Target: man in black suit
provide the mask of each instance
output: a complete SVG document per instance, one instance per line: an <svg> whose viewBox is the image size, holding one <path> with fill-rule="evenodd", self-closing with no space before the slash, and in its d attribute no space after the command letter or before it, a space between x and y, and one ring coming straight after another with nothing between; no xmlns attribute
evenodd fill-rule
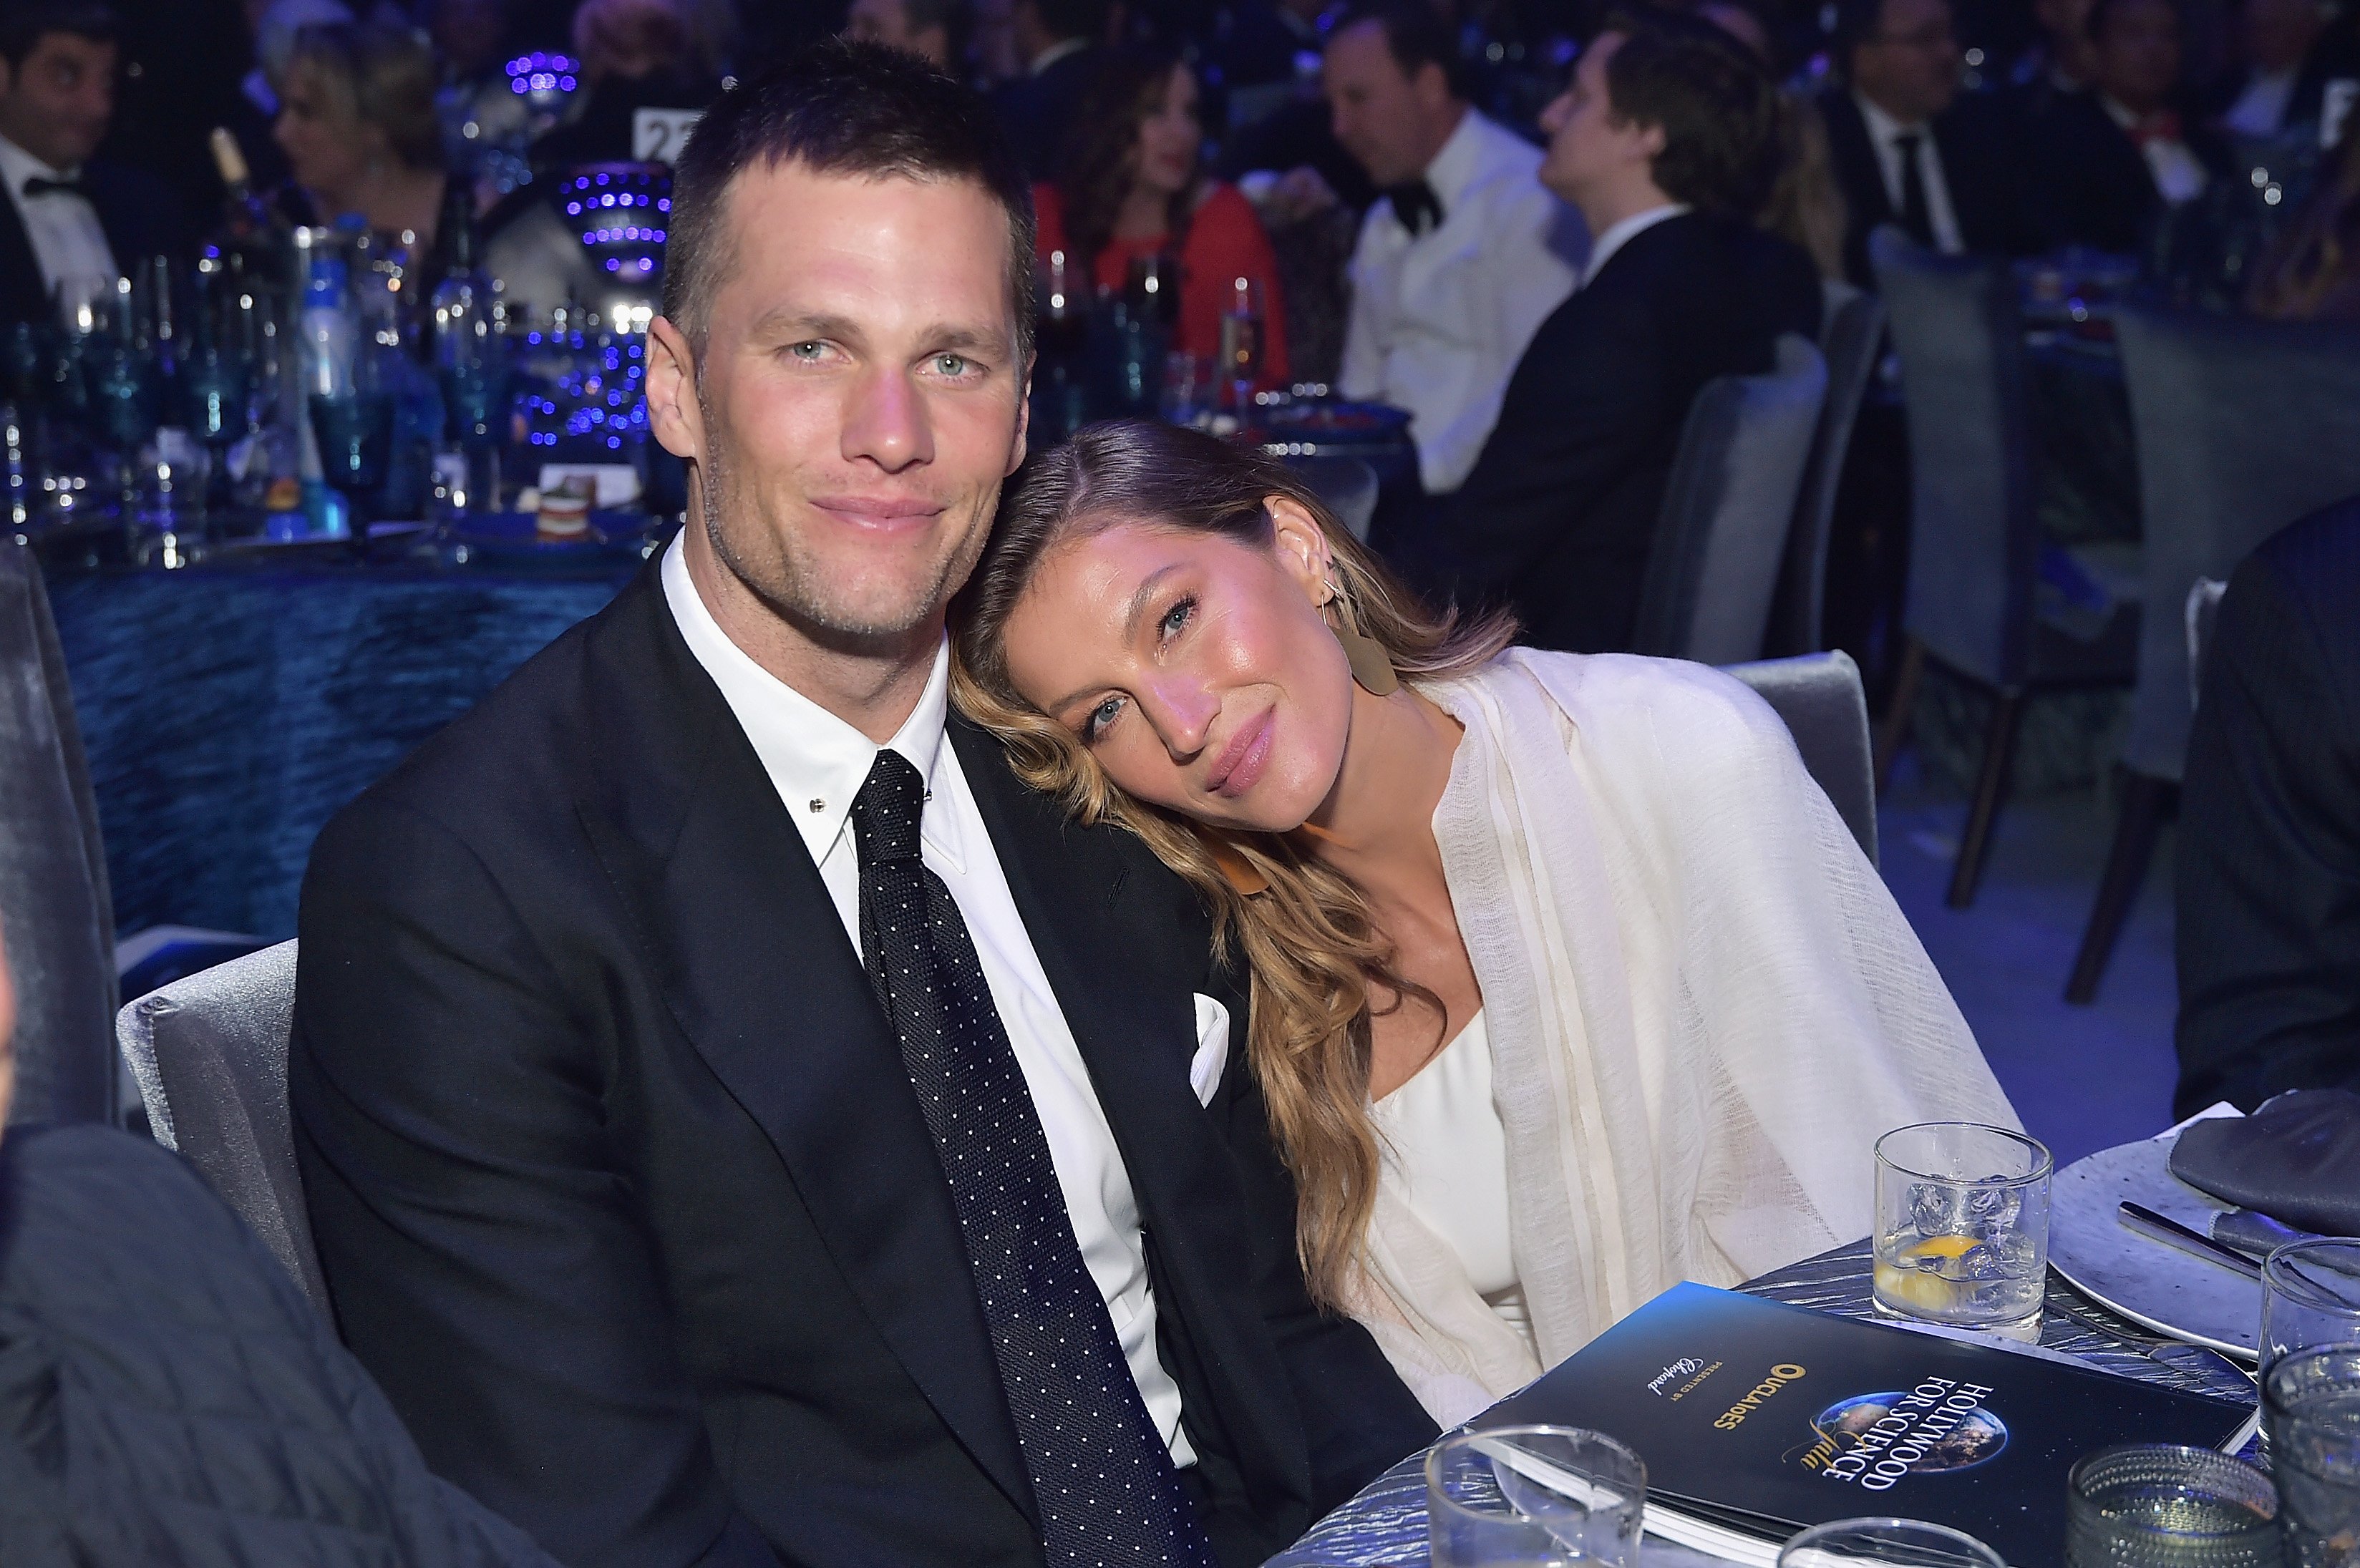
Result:
<svg viewBox="0 0 2360 1568"><path fill-rule="evenodd" d="M1845 267L1852 282L1874 287L1867 256L1867 236L1879 225L1896 224L1927 247L1947 254L1972 252L2014 255L2038 248L2023 215L2017 165L2021 159L2003 99L1994 94L1961 95L1961 60L1948 0L1839 0L1833 53L1841 69L1841 81L1819 95L1834 171L1847 207Z"/></svg>
<svg viewBox="0 0 2360 1568"><path fill-rule="evenodd" d="M1245 1062L1242 980L1215 963L1207 911L1133 837L1074 824L945 704L945 605L978 555L1000 483L1023 452L1032 234L1026 185L981 101L897 49L827 40L721 95L676 166L665 310L649 335L650 427L690 468L691 519L660 561L329 824L306 876L290 1085L306 1192L338 1323L440 1473L518 1522L573 1568L806 1564L1257 1563L1434 1431L1360 1327L1313 1311L1295 1260L1289 1189Z"/></svg>
<svg viewBox="0 0 2360 1568"><path fill-rule="evenodd" d="M2076 244L2119 255L2136 252L2167 211L2198 197L2211 181L2228 175L2231 160L2226 146L2194 112L2181 81L2182 26L2175 0L2093 0L2085 24L2092 45L2092 83L2088 92L2056 96L2027 127L2027 140L2038 156L2028 167L2033 216L2046 247Z"/></svg>
<svg viewBox="0 0 2360 1568"><path fill-rule="evenodd" d="M1807 254L1752 223L1775 174L1779 153L1776 87L1744 46L1709 22L1666 14L1610 25L1579 58L1568 90L1544 111L1550 141L1541 181L1580 210L1594 237L1585 282L1545 321L1512 374L1501 415L1467 483L1404 538L1382 542L1412 578L1439 595L1512 604L1534 645L1585 652L1628 648L1641 585L1678 437L1698 391L1711 378L1769 372L1782 333L1816 337L1822 306L1819 280Z"/></svg>
<svg viewBox="0 0 2360 1568"><path fill-rule="evenodd" d="M151 176L93 157L114 115L119 28L112 9L93 0L22 0L0 9L0 176L8 189L0 207L0 321L49 321L60 284L80 290L111 283L146 256L178 253L183 239L171 193Z"/></svg>
<svg viewBox="0 0 2360 1568"><path fill-rule="evenodd" d="M1014 42L1025 73L992 91L991 103L1025 170L1037 181L1059 177L1072 114L1097 67L1098 50L1109 26L1108 0L1014 0L1010 15Z"/></svg>
<svg viewBox="0 0 2360 1568"><path fill-rule="evenodd" d="M2360 496L2296 522L2260 547L2234 573L2207 648L2182 785L2177 885L2179 1117L2224 1098L2247 1111L2285 1089L2360 1086Z"/></svg>

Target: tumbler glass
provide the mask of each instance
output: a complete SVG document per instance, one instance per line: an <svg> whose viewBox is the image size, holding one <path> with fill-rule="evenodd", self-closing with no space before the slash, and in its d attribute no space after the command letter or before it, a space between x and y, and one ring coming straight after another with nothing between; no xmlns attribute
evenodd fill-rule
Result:
<svg viewBox="0 0 2360 1568"><path fill-rule="evenodd" d="M2289 1352L2324 1345L2360 1341L2360 1238L2319 1238L2278 1247L2265 1260L2259 1358L2263 1371Z"/></svg>
<svg viewBox="0 0 2360 1568"><path fill-rule="evenodd" d="M1455 1433L1430 1451L1426 1465L1430 1545L1434 1568L1637 1568L1646 1484L1644 1465L1628 1447L1599 1432L1555 1426L1522 1426Z"/></svg>
<svg viewBox="0 0 2360 1568"><path fill-rule="evenodd" d="M2360 1342L2288 1352L2270 1366L2263 1379L2263 1408L2289 1568L2360 1568Z"/></svg>
<svg viewBox="0 0 2360 1568"><path fill-rule="evenodd" d="M1894 1568L2007 1568L2000 1555L1973 1537L1942 1525L1896 1518L1863 1518L1833 1521L1803 1530L1788 1541L1777 1558L1777 1568L1863 1568L1867 1565L1890 1565Z"/></svg>
<svg viewBox="0 0 2360 1568"><path fill-rule="evenodd" d="M2081 1458L2069 1475L2069 1526L2066 1555L2069 1568L2275 1568L2279 1553L2277 1499L2268 1476L2254 1466L2217 1451L2176 1445L2134 1444L2103 1449Z"/></svg>
<svg viewBox="0 0 2360 1568"><path fill-rule="evenodd" d="M1874 1297L1880 1311L1946 1324L2002 1330L2023 1335L2037 1334L2044 1295L2052 1162L2049 1149L2036 1139L2007 1128L1968 1123L1923 1123L1888 1132L1874 1145L1877 1227L1874 1239Z"/></svg>

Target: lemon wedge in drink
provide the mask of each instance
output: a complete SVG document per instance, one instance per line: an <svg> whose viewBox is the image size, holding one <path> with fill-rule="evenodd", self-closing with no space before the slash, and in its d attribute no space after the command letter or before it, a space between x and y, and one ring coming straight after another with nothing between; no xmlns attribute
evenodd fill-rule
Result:
<svg viewBox="0 0 2360 1568"><path fill-rule="evenodd" d="M1971 1236L1945 1235L1922 1239L1901 1250L1891 1264L1879 1259L1874 1266L1874 1292L1890 1304L1904 1306L1932 1316L1956 1309L1957 1284L1927 1268L1933 1260L1955 1260L1978 1245L1978 1238Z"/></svg>

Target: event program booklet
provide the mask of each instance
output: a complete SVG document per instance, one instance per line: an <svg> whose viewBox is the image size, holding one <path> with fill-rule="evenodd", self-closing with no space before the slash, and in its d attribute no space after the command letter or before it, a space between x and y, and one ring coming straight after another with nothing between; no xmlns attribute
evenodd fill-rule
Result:
<svg viewBox="0 0 2360 1568"><path fill-rule="evenodd" d="M2045 1568L2063 1558L2069 1469L2083 1454L2117 1443L2162 1443L2234 1449L2253 1428L2254 1407L2114 1375L2048 1355L2018 1353L1838 1316L1691 1283L1666 1291L1475 1423L1478 1428L1544 1422L1598 1430L1628 1443L1645 1462L1649 1488L1645 1529L1668 1540L1743 1564L1774 1565L1779 1543L1807 1525L1861 1516L1895 1516L1942 1522L1983 1541L2018 1568Z"/></svg>

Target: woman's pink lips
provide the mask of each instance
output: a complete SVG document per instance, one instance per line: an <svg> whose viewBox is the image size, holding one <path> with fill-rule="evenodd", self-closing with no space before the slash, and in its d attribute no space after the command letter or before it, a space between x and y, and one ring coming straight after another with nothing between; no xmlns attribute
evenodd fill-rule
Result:
<svg viewBox="0 0 2360 1568"><path fill-rule="evenodd" d="M1257 782L1270 757L1274 732L1274 709L1241 727L1207 774L1207 788L1210 792L1236 798L1243 795Z"/></svg>

